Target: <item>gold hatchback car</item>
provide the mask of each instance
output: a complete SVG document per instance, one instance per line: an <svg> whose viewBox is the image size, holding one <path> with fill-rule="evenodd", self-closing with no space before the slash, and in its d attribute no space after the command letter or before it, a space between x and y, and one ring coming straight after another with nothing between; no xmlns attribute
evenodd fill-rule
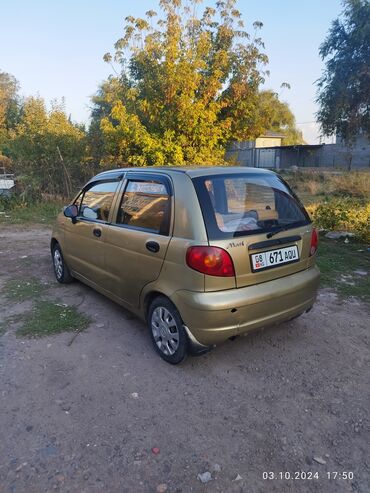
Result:
<svg viewBox="0 0 370 493"><path fill-rule="evenodd" d="M77 278L146 320L154 347L162 358L172 364L180 363L187 353L203 353L217 344L255 329L291 319L311 309L315 299L319 281L319 271L315 264L318 236L303 206L287 184L274 172L255 168L235 167L158 167L119 169L100 173L87 183L69 206L58 217L51 239L51 250L55 274L58 282L65 283Z"/></svg>

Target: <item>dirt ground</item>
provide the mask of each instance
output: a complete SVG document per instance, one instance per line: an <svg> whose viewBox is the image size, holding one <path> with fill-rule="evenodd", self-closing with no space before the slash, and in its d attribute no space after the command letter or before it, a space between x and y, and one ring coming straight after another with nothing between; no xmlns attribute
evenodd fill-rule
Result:
<svg viewBox="0 0 370 493"><path fill-rule="evenodd" d="M184 364L176 367L166 364L154 353L145 325L120 307L80 283L60 287L54 282L49 252L49 230L45 227L0 227L0 319L6 327L0 338L0 493L79 492L136 492L368 492L370 476L369 431L369 313L366 306L354 300L340 300L333 291L321 291L314 309L297 320L228 342L202 357L188 358ZM9 279L26 280L30 277L49 283L44 298L76 306L91 317L91 325L71 342L74 334L66 333L35 339L15 337L16 323L11 317L30 309L35 300L13 301L8 299L5 287ZM319 479L295 479L295 472L318 473ZM197 476L208 471L213 479L203 484ZM276 479L263 479L263 472L274 472ZM353 479L343 479L342 472L353 472ZM292 479L281 479L280 474L290 473Z"/></svg>

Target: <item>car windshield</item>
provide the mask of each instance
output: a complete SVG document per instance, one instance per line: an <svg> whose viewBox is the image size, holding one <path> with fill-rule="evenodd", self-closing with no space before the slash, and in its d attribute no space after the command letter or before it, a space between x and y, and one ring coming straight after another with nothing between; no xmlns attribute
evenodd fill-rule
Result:
<svg viewBox="0 0 370 493"><path fill-rule="evenodd" d="M241 174L230 174L199 177L193 180L196 188L210 239L216 239L253 234L300 226L310 222L308 215L297 198L284 181L276 175L263 173L245 173Z"/></svg>

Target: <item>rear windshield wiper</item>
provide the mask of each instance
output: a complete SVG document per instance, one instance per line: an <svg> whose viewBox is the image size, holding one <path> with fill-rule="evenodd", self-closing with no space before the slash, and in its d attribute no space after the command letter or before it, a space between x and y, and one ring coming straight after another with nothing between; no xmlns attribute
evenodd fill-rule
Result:
<svg viewBox="0 0 370 493"><path fill-rule="evenodd" d="M285 231L291 228L291 225L284 225L286 226L281 226L277 229L273 231L268 232L266 236L267 238L271 238L275 235L283 231Z"/></svg>

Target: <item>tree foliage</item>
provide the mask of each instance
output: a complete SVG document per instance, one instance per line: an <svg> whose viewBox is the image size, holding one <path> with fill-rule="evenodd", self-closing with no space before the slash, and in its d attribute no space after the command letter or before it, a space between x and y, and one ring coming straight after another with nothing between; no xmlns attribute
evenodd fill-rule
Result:
<svg viewBox="0 0 370 493"><path fill-rule="evenodd" d="M327 37L320 47L320 55L326 62L325 70L318 82L318 102L320 106L317 116L325 135L338 134L349 144L361 130L370 135L370 4L368 0L345 0L342 17L333 21Z"/></svg>
<svg viewBox="0 0 370 493"><path fill-rule="evenodd" d="M107 160L125 162L135 165L150 165L196 163L210 164L222 162L225 146L230 140L245 140L256 137L266 129L258 116L259 88L265 77L264 68L268 57L262 52L264 45L258 34L261 23L254 23L255 32L252 37L244 30L240 13L235 7L235 0L217 1L215 8L206 7L200 16L196 15L198 0L192 0L186 3L179 0L160 0L160 7L165 17L159 18L153 10L146 13L146 19L127 17L123 37L116 42L114 55L106 54L104 58L108 63L119 63L120 75L111 77L100 90L94 101L93 117L101 119L101 128L106 144Z"/></svg>
<svg viewBox="0 0 370 493"><path fill-rule="evenodd" d="M302 133L296 126L295 118L287 103L280 101L278 95L274 92L270 90L260 91L260 94L258 108L258 116L261 120L262 126L266 129L278 132L284 134L283 145L289 145L304 144Z"/></svg>
<svg viewBox="0 0 370 493"><path fill-rule="evenodd" d="M13 76L0 71L0 158L6 161L12 160L14 170L27 186L38 191L68 195L100 166L188 164L221 164L229 141L254 139L269 129L285 133L285 144L302 143L302 134L296 129L294 117L287 104L280 101L276 93L260 89L268 73L265 69L268 60L259 33L263 23L253 23L254 32L251 36L244 29L239 11L235 8L236 0L217 0L214 8L206 7L198 14L200 0L160 0L161 17L149 10L144 19L127 16L123 36L115 44L114 55L107 53L104 57L106 62L119 67L99 88L92 100L91 121L87 133L84 127L75 124L67 117L63 104L54 103L49 112L42 97L32 97L22 101L18 95L18 83Z"/></svg>
<svg viewBox="0 0 370 493"><path fill-rule="evenodd" d="M73 189L73 185L84 179L84 166L85 140L84 129L70 122L65 112L63 104L54 103L50 112L46 110L44 99L31 97L26 100L23 106L21 118L19 123L12 132L10 148L10 154L14 161L15 170L19 176L24 176L24 183L35 190L58 194L71 195Z"/></svg>
<svg viewBox="0 0 370 493"><path fill-rule="evenodd" d="M0 71L0 154L5 150L9 137L9 132L19 122L20 108L21 102L18 94L19 90L19 84L15 77L5 72Z"/></svg>

